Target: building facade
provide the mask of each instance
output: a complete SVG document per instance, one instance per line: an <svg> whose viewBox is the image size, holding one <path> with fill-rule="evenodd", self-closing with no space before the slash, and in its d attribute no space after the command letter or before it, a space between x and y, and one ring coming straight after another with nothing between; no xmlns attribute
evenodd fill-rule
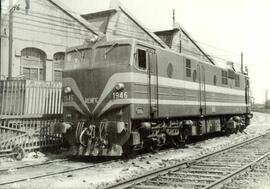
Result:
<svg viewBox="0 0 270 189"><path fill-rule="evenodd" d="M100 37L106 36L107 40L111 40L119 38L133 38L166 48L170 48L175 51L194 56L201 59L208 61L207 55L196 45L185 31L180 27L175 27L171 30L155 32L150 31L141 23L125 8L117 1L112 1L109 10L82 15L78 15L57 0L19 0L14 3L10 0L1 0L2 5L4 1L6 6L2 8L1 23L1 60L0 73L1 79L13 78L14 79L25 79L45 81L61 81L64 64L64 57L66 48L72 46L81 45L85 40L96 36Z"/></svg>
<svg viewBox="0 0 270 189"><path fill-rule="evenodd" d="M61 81L62 77L62 72L64 65L64 57L66 48L71 46L80 45L86 40L98 34L95 30L88 22L56 0L20 0L12 4L12 0L8 2L6 7L3 7L1 21L1 79L5 79L9 77L16 79L25 79L47 81Z"/></svg>

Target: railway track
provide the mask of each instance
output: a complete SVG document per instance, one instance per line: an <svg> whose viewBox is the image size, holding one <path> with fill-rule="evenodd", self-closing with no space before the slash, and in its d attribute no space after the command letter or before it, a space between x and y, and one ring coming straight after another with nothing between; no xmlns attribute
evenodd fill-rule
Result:
<svg viewBox="0 0 270 189"><path fill-rule="evenodd" d="M226 173L233 174L238 168L238 172L241 172L243 168L250 166L260 158L262 159L267 156L262 150L252 151L249 149L255 149L259 140L270 141L270 134L258 137L257 137L217 152L199 158L192 161L185 162L169 167L152 172L134 179L130 180L107 187L110 188L166 188L170 187L177 188L205 188L204 185L208 184L211 188L210 184L218 184L217 181L224 182L219 179L225 179ZM2 169L0 169L0 188L2 188L15 183L62 174L85 169L97 166L101 164L107 164L117 161L115 160L110 160L97 163L83 162L77 162L72 158L67 158L65 159L59 159L36 164L22 166ZM266 150L270 151L270 145L265 145L265 147L269 146ZM237 159L237 162L231 160L230 157ZM244 161L238 161L240 157ZM230 152L233 156L226 154ZM245 150L241 149L247 146ZM148 153L141 156L149 155ZM231 164L227 165L229 161ZM245 163L250 162L249 165ZM254 160L252 161L246 161L248 160ZM193 186L192 183L196 183Z"/></svg>
<svg viewBox="0 0 270 189"><path fill-rule="evenodd" d="M12 170L24 169L25 168L38 166L45 165L58 162L64 162L72 159L68 158L62 158L64 159L59 159L51 160L40 163L29 164L25 165L17 166L12 166L4 168L1 168L0 171L0 176L1 174L1 173L6 172Z"/></svg>
<svg viewBox="0 0 270 189"><path fill-rule="evenodd" d="M122 159L112 160L93 160L94 162L85 161L85 162L78 158L64 158L62 159L57 159L40 163L30 164L31 165L14 166L0 169L0 188L2 188L8 185L29 180L32 180L51 176L60 175L66 173L82 170L97 166L101 164L107 164L112 163L118 161L122 161ZM145 156L149 155L151 153L146 153L141 155L142 157ZM54 171L51 170L53 169Z"/></svg>
<svg viewBox="0 0 270 189"><path fill-rule="evenodd" d="M240 185L242 189L243 188L269 188L270 183L269 181L270 163L269 158L264 160L263 160L257 164L251 167L249 171L248 172L244 172L235 178L226 183L222 186L222 189L238 189Z"/></svg>
<svg viewBox="0 0 270 189"><path fill-rule="evenodd" d="M263 160L270 156L270 133L260 136L254 138L218 151L193 160L184 162L168 167L162 168L128 180L106 187L108 189L119 189L123 188L142 189L163 189L174 188L172 189L180 188L197 189L220 188L231 179L249 169L262 160Z"/></svg>
<svg viewBox="0 0 270 189"><path fill-rule="evenodd" d="M66 158L64 159L60 159L48 161L42 163L38 163L30 165L26 165L22 166L0 169L0 188L5 188L6 185L12 184L29 180L34 179L42 178L56 175L60 175L66 173L82 170L97 166L100 164L107 164L113 162L115 162L115 160L110 160L96 163L84 162L79 162L74 158Z"/></svg>

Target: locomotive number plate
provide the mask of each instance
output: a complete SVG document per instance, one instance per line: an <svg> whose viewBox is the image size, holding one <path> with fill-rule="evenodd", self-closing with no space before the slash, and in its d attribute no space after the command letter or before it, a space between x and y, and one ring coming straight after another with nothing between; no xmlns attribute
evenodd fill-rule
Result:
<svg viewBox="0 0 270 189"><path fill-rule="evenodd" d="M66 102L73 102L74 100L74 95L66 95L65 97L64 95L63 101Z"/></svg>
<svg viewBox="0 0 270 189"><path fill-rule="evenodd" d="M113 92L112 94L112 98L115 99L127 99L128 97L128 93L126 92Z"/></svg>

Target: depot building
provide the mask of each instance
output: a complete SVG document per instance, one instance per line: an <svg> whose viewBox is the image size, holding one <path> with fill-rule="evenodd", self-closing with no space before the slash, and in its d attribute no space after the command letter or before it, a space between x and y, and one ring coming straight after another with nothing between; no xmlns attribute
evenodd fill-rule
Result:
<svg viewBox="0 0 270 189"><path fill-rule="evenodd" d="M10 0L1 0L3 5L1 20L1 54L0 79L24 79L46 81L62 81L62 73L64 66L64 57L66 48L83 44L85 40L97 37L104 36L109 40L120 38L133 38L148 42L148 43L157 45L163 48L169 48L178 52L184 52L185 48L189 52L194 51L196 55L204 58L204 55L190 39L185 32L180 34L183 28L178 27L168 31L163 31L154 33L148 29L141 23L126 9L116 0L112 0L110 6L109 10L81 15L74 12L57 0L18 0L15 4ZM180 41L186 47L181 49Z"/></svg>
<svg viewBox="0 0 270 189"><path fill-rule="evenodd" d="M61 81L64 62L64 55L67 47L78 45L80 45L87 39L97 35L94 28L84 19L70 10L57 0L20 0L14 4L10 1L6 0L2 2L6 6L2 8L1 25L1 79L6 79L10 77L13 79L24 79L50 81Z"/></svg>

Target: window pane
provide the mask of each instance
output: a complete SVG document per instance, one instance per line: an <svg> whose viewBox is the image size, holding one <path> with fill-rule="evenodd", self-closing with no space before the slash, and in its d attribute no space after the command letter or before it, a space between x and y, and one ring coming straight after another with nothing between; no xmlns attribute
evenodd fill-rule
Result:
<svg viewBox="0 0 270 189"><path fill-rule="evenodd" d="M131 47L128 45L120 45L118 46L114 45L116 46L112 46L98 47L96 50L96 55L94 64L127 64L129 63Z"/></svg>
<svg viewBox="0 0 270 189"><path fill-rule="evenodd" d="M186 66L187 68L191 68L191 63L190 59L186 59Z"/></svg>
<svg viewBox="0 0 270 189"><path fill-rule="evenodd" d="M24 79L30 79L30 68L23 68L23 71Z"/></svg>
<svg viewBox="0 0 270 189"><path fill-rule="evenodd" d="M191 77L191 70L190 69L186 69L186 77Z"/></svg>
<svg viewBox="0 0 270 189"><path fill-rule="evenodd" d="M59 71L55 70L54 73L54 81L62 81L62 71Z"/></svg>
<svg viewBox="0 0 270 189"><path fill-rule="evenodd" d="M79 49L75 50L67 53L69 54L66 55L66 59L64 67L66 67L63 69L68 70L77 69L90 67L91 60L92 56L92 49Z"/></svg>
<svg viewBox="0 0 270 189"><path fill-rule="evenodd" d="M41 69L40 70L39 80L45 80L44 71L45 70Z"/></svg>
<svg viewBox="0 0 270 189"><path fill-rule="evenodd" d="M38 80L38 69L36 68L30 68L30 79L33 80Z"/></svg>
<svg viewBox="0 0 270 189"><path fill-rule="evenodd" d="M222 84L223 84L227 85L228 83L228 75L227 71L222 70Z"/></svg>
<svg viewBox="0 0 270 189"><path fill-rule="evenodd" d="M240 87L240 79L239 75L235 75L235 85L236 87Z"/></svg>
<svg viewBox="0 0 270 189"><path fill-rule="evenodd" d="M213 80L214 85L218 84L217 83L217 79L216 75L214 75Z"/></svg>
<svg viewBox="0 0 270 189"><path fill-rule="evenodd" d="M27 49L23 49L21 53L21 65L24 66L33 67L33 66L42 68L44 65L44 64L46 57L45 53L38 49L32 48L25 48Z"/></svg>
<svg viewBox="0 0 270 189"><path fill-rule="evenodd" d="M195 69L193 72L193 81L196 82L197 78L197 71Z"/></svg>
<svg viewBox="0 0 270 189"><path fill-rule="evenodd" d="M64 67L64 60L54 60L53 63L53 67L57 69L63 69Z"/></svg>
<svg viewBox="0 0 270 189"><path fill-rule="evenodd" d="M60 60L64 60L65 54L64 52L57 52L59 53L55 53L54 56L54 60L57 60L55 61Z"/></svg>
<svg viewBox="0 0 270 189"><path fill-rule="evenodd" d="M146 69L147 65L146 64L146 51L139 49L138 50L138 67L142 69Z"/></svg>
<svg viewBox="0 0 270 189"><path fill-rule="evenodd" d="M191 77L191 60L190 59L186 59L186 77Z"/></svg>

